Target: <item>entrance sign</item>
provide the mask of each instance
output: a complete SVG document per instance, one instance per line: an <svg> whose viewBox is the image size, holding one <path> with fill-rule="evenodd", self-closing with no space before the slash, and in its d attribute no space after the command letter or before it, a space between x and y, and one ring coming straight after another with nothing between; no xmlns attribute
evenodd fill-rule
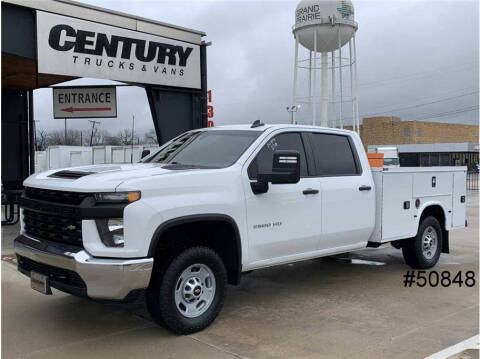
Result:
<svg viewBox="0 0 480 359"><path fill-rule="evenodd" d="M74 118L94 118L117 117L116 86L101 87L95 86L85 87L53 87L53 110L55 119Z"/></svg>
<svg viewBox="0 0 480 359"><path fill-rule="evenodd" d="M189 43L107 25L44 12L37 10L37 45L38 73L97 78L121 81L200 89L201 85L200 64L200 46Z"/></svg>

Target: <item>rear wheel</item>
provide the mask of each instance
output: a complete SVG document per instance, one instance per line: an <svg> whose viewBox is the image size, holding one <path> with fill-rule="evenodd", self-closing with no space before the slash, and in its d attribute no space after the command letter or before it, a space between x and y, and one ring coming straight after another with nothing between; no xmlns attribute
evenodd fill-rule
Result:
<svg viewBox="0 0 480 359"><path fill-rule="evenodd" d="M153 319L159 324L179 334L186 334L195 332L203 329L212 323L222 308L226 294L227 286L227 275L222 259L212 250L205 247L194 247L185 250L175 257L162 274L158 273L158 277L152 279L153 282L147 293L148 309Z"/></svg>
<svg viewBox="0 0 480 359"><path fill-rule="evenodd" d="M420 269L427 269L433 267L438 262L442 249L442 232L440 224L435 217L429 216L424 219L420 224L417 236L413 239L405 242L402 248L404 258L407 264L413 268Z"/></svg>

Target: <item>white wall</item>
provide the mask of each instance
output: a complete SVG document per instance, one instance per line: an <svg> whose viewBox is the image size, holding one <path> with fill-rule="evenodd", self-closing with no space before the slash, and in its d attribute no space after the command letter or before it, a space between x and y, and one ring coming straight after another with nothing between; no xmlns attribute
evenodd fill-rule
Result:
<svg viewBox="0 0 480 359"><path fill-rule="evenodd" d="M97 164L120 163L131 163L132 146L96 146L92 147L76 146L49 146L46 151L36 151L35 164L35 172L39 172L51 169ZM142 150L147 149L153 152L159 146L153 145L138 146L133 146L133 163L138 162L141 158Z"/></svg>

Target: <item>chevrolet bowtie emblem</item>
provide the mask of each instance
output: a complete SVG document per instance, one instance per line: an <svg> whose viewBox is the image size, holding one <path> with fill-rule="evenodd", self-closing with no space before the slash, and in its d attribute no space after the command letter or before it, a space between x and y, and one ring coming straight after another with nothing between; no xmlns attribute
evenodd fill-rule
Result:
<svg viewBox="0 0 480 359"><path fill-rule="evenodd" d="M76 226L71 224L72 225L69 225L65 228L68 230L72 231L76 229Z"/></svg>

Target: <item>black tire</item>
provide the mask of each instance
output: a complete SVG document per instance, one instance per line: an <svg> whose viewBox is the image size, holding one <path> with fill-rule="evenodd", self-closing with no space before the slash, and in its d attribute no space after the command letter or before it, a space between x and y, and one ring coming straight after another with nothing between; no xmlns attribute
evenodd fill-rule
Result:
<svg viewBox="0 0 480 359"><path fill-rule="evenodd" d="M410 267L417 269L427 269L432 267L437 263L442 251L442 244L443 240L441 227L439 221L434 217L430 216L423 219L419 226L418 234L413 239L405 241L402 250L405 261ZM423 238L424 234L427 229L436 236L436 247L434 251L430 251L430 254L425 254L423 247Z"/></svg>
<svg viewBox="0 0 480 359"><path fill-rule="evenodd" d="M211 324L216 318L223 306L227 290L227 273L223 262L216 252L206 247L199 246L186 249L171 260L170 264L161 272L157 272L152 280L149 288L147 292L147 308L154 321L158 324L169 329L178 334L189 334L202 330ZM215 293L206 311L198 316L193 318L185 316L175 302L175 292L177 288L180 277L185 270L195 264L199 264L207 266L213 274L215 282Z"/></svg>

